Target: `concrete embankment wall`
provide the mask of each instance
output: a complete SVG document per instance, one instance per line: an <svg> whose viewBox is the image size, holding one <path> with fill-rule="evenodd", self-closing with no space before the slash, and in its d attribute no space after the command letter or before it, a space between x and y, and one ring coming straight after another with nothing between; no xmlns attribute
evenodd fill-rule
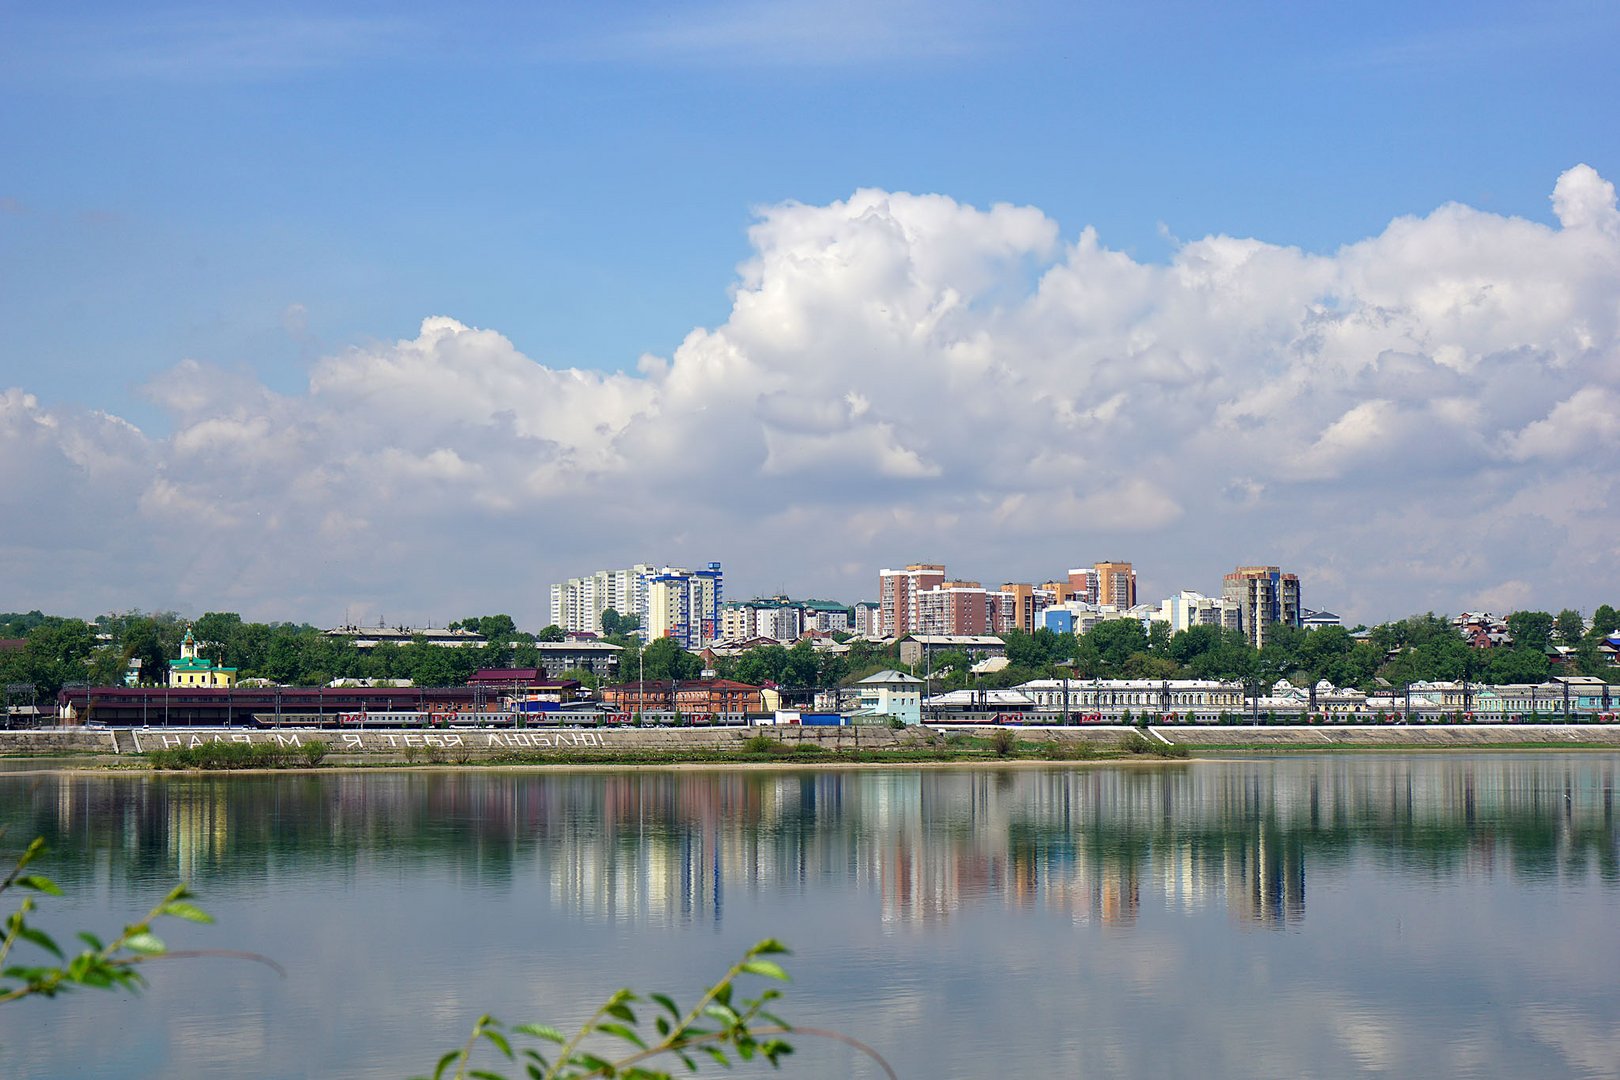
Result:
<svg viewBox="0 0 1620 1080"><path fill-rule="evenodd" d="M740 748L742 741L760 733L790 745L813 744L832 749L893 749L931 745L932 735L924 729L893 730L884 725L839 727L692 728L680 729L375 730L175 728L0 732L0 754L43 755L82 753L129 754L202 745L214 740L300 749L317 741L326 744L329 754L430 759L440 757L455 758L552 751L594 753L721 751Z"/></svg>
<svg viewBox="0 0 1620 1080"><path fill-rule="evenodd" d="M914 727L896 731L879 724L843 727L708 728L346 731L326 729L67 729L40 731L0 731L0 754L38 756L83 754L132 755L154 750L197 746L215 740L298 749L319 740L334 757L453 761L515 753L619 754L623 753L721 751L738 748L745 739L762 734L790 745L809 744L840 750L919 749L939 745L954 733L986 738L998 731L1012 730L1020 742L1088 742L1102 749L1115 746L1135 729L1126 726L953 728L940 732ZM1336 726L1154 726L1148 737L1195 748L1260 748L1303 751L1331 748L1466 748L1542 744L1620 748L1620 725L1426 725Z"/></svg>
<svg viewBox="0 0 1620 1080"><path fill-rule="evenodd" d="M1147 736L1168 743L1209 749L1254 747L1303 751L1328 748L1454 748L1562 744L1620 748L1620 724L1589 725L1517 724L1509 725L1245 725L1232 726L1150 725ZM1021 742L1059 741L1064 742L1087 741L1099 746L1113 746L1138 728L1113 725L1088 725L1081 727L980 727L948 728L985 739L998 730L1013 730Z"/></svg>
<svg viewBox="0 0 1620 1080"><path fill-rule="evenodd" d="M0 731L0 755L54 755L115 752L115 737L113 731L100 729L54 729L33 731Z"/></svg>
<svg viewBox="0 0 1620 1080"><path fill-rule="evenodd" d="M1563 744L1620 748L1620 724L1590 725L1516 724L1512 725L1399 725L1213 726L1206 728L1164 726L1151 729L1168 741L1196 747L1262 747L1305 751L1316 747L1366 748L1464 748L1537 744Z"/></svg>

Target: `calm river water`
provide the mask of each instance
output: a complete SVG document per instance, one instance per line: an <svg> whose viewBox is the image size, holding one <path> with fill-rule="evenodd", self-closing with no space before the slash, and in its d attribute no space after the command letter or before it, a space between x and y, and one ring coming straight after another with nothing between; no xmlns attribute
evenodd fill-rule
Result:
<svg viewBox="0 0 1620 1080"><path fill-rule="evenodd" d="M276 958L288 973L218 957L153 963L142 996L84 993L0 1009L0 1075L8 1077L400 1077L427 1072L485 1010L510 1020L577 1021L616 986L671 991L684 1002L754 940L775 935L794 948L784 1014L872 1042L904 1077L1620 1076L1620 831L1614 809L1620 754L1495 753L1294 757L1148 766L961 770L555 773L442 770L203 778L9 773L0 775L0 818L10 847L42 834L54 849L42 868L69 891L40 921L53 930L111 932L180 879L191 882L218 925L168 929L170 946L248 948ZM803 1039L782 1076L869 1077L879 1073L843 1046Z"/></svg>

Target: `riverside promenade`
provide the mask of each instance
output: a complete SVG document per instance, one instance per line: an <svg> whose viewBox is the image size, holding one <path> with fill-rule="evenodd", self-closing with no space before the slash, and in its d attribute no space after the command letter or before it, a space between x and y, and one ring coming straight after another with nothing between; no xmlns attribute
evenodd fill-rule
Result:
<svg viewBox="0 0 1620 1080"><path fill-rule="evenodd" d="M1148 726L1144 729L1118 725L907 728L895 730L881 724L834 727L768 726L764 727L398 730L191 728L74 728L0 732L0 756L135 758L152 751L200 746L213 740L294 749L322 742L331 757L382 760L461 762L496 756L562 754L591 755L717 753L742 749L743 741L762 735L790 746L807 745L830 751L918 751L939 747L956 734L985 739L998 731L1012 731L1021 743L1089 743L1101 750L1114 746L1135 730L1164 744L1211 751L1290 751L1530 748L1620 749L1620 724L1597 724L1331 725Z"/></svg>

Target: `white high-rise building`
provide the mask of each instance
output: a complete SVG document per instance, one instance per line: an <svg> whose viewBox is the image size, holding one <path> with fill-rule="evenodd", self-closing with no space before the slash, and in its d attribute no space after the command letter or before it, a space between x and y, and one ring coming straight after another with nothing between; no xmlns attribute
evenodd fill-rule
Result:
<svg viewBox="0 0 1620 1080"><path fill-rule="evenodd" d="M1198 625L1212 625L1232 630L1240 629L1239 604L1231 599L1210 597L1188 590L1183 590L1161 602L1158 619L1168 623L1172 633L1178 633Z"/></svg>
<svg viewBox="0 0 1620 1080"><path fill-rule="evenodd" d="M651 564L638 564L624 569L601 570L589 575L572 579L551 588L551 623L570 633L602 633L601 614L610 608L622 616L635 615L645 627L648 621L647 598L647 580L659 571Z"/></svg>

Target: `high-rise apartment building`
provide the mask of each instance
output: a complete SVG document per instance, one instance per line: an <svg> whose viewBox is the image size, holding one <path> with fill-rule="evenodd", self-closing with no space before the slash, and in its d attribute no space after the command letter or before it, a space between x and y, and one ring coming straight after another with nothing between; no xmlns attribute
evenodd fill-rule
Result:
<svg viewBox="0 0 1620 1080"><path fill-rule="evenodd" d="M551 587L551 623L570 633L602 633L602 613L611 608L622 616L636 616L649 636L674 636L699 643L718 634L722 575L720 563L715 562L698 571L640 563L627 568L602 570ZM656 599L652 595L653 582L662 582Z"/></svg>
<svg viewBox="0 0 1620 1080"><path fill-rule="evenodd" d="M879 614L878 631L882 636L897 637L915 631L917 618L916 597L920 592L940 586L945 582L945 569L943 565L929 564L911 564L900 570L884 569L880 571L879 590Z"/></svg>
<svg viewBox="0 0 1620 1080"><path fill-rule="evenodd" d="M601 615L610 608L622 615L634 615L647 625L646 580L657 571L650 564L637 564L628 568L603 570L551 586L551 623L570 633L602 633Z"/></svg>
<svg viewBox="0 0 1620 1080"><path fill-rule="evenodd" d="M684 649L697 649L720 634L723 598L723 576L720 562L710 562L704 570L665 567L646 579L646 598L647 614L644 620L648 640L664 637L674 638Z"/></svg>
<svg viewBox="0 0 1620 1080"><path fill-rule="evenodd" d="M915 598L915 618L908 632L933 635L981 635L989 633L990 604L987 592L978 582L962 581L946 581L936 587L920 591Z"/></svg>
<svg viewBox="0 0 1620 1080"><path fill-rule="evenodd" d="M1111 606L1122 611L1136 606L1136 574L1130 562L1107 561L1097 563L1094 568L1097 591L1096 603Z"/></svg>
<svg viewBox="0 0 1620 1080"><path fill-rule="evenodd" d="M1172 633L1178 633L1199 625L1211 625L1230 630L1241 629L1238 603L1234 600L1210 597L1188 590L1183 590L1162 601L1160 619L1168 624Z"/></svg>
<svg viewBox="0 0 1620 1080"><path fill-rule="evenodd" d="M1006 609L1000 620L1004 625L1002 629L1009 630L1016 629L1030 634L1042 626L1041 613L1047 608L1068 598L1070 591L1066 583L1049 582L1038 586L1021 583L1006 583L1001 586L1001 605Z"/></svg>
<svg viewBox="0 0 1620 1080"><path fill-rule="evenodd" d="M1098 603L1099 584L1095 568L1076 568L1068 571L1067 578L1069 596L1065 598L1091 604Z"/></svg>
<svg viewBox="0 0 1620 1080"><path fill-rule="evenodd" d="M1241 566L1224 576L1222 598L1237 604L1239 626L1251 646L1258 649L1266 645L1272 624L1280 624L1298 627L1302 625L1302 596L1298 575L1280 572L1277 566Z"/></svg>

